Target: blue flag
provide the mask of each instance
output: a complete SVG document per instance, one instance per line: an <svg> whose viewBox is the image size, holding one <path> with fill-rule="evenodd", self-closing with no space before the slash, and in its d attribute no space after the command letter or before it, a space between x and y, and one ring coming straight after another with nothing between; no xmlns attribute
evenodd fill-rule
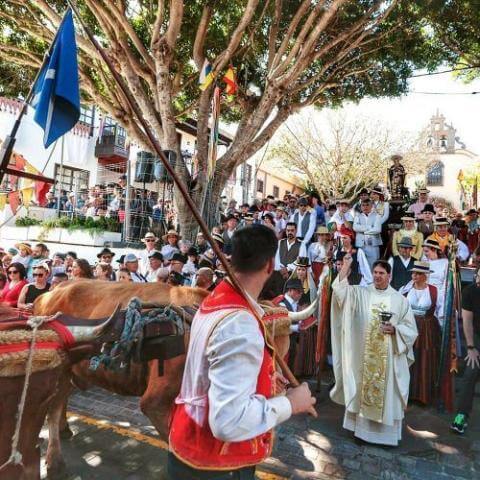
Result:
<svg viewBox="0 0 480 480"><path fill-rule="evenodd" d="M77 60L77 51L72 11L68 9L63 19L48 55L45 60L33 90L33 98L31 104L35 111L34 119L44 130L44 145L46 149L60 137L73 128L78 121L80 114L79 76Z"/></svg>

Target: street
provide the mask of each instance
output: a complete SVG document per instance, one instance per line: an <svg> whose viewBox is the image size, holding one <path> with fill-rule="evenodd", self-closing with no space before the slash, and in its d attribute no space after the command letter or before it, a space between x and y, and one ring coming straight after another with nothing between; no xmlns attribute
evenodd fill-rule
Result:
<svg viewBox="0 0 480 480"><path fill-rule="evenodd" d="M407 411L402 444L397 448L384 448L357 444L350 433L341 428L343 408L332 403L323 392L317 405L319 419L303 416L293 418L277 429L275 447L272 457L262 464L257 474L259 480L308 479L325 479L330 478L349 479L422 480L450 478L467 479L479 478L480 468L480 409L477 405L473 421L464 437L453 434L449 429L451 415L441 415L433 411L410 405ZM166 443L160 440L148 420L137 407L137 398L123 397L96 388L85 392L76 391L69 403L69 423L75 435L70 439L62 441L68 472L65 478L69 480L155 480L161 479L166 461ZM42 478L46 478L45 466L42 458Z"/></svg>

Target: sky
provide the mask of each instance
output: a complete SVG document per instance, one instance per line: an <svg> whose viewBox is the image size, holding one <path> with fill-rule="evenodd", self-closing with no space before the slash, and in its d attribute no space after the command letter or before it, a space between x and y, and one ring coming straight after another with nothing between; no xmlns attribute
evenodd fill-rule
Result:
<svg viewBox="0 0 480 480"><path fill-rule="evenodd" d="M441 74L410 79L410 93L400 98L384 99L364 99L358 104L347 104L343 107L349 114L367 117L384 122L394 128L398 128L402 131L418 132L428 126L431 117L437 110L446 117L446 122L456 128L460 140L466 144L466 148L480 155L480 80L467 84L453 77L452 73ZM419 93L417 92L463 93L477 91L477 95L434 95ZM328 109L314 115L322 116L328 113ZM303 115L311 115L312 111L303 113ZM295 120L291 119L286 124L290 124Z"/></svg>

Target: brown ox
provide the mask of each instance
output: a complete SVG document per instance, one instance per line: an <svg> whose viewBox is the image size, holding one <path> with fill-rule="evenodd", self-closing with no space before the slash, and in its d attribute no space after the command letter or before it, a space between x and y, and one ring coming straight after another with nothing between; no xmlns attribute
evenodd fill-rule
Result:
<svg viewBox="0 0 480 480"><path fill-rule="evenodd" d="M0 480L18 479L23 480L32 480L40 478L40 463L39 434L48 413L57 410L70 387L66 373L70 368L70 361L62 350L59 354L52 352L46 357L42 356L42 361L39 357L34 356L33 366L35 371L29 376L28 387L19 436L18 450L22 456L22 466L9 461L12 450L12 440L17 422L17 414L25 381L25 369L28 350L16 353L3 352L0 368L0 467ZM18 320L18 314L8 307L0 305L0 332L3 346L31 340L31 331L25 328ZM51 438L47 455L50 457L60 439L51 431ZM41 338L44 334L53 339L59 337L53 332L43 332L36 337ZM13 337L18 337L14 342Z"/></svg>
<svg viewBox="0 0 480 480"><path fill-rule="evenodd" d="M84 280L62 284L53 291L40 297L35 303L35 315L47 315L59 312L85 319L95 319L110 316L119 303L125 308L132 297L137 297L145 302L153 302L165 305L174 305L178 307L199 305L209 292L199 288L173 287L160 283L143 284L139 283L118 283L93 280ZM174 400L180 389L185 359L185 354L163 362L163 375L159 376L158 360L149 361L146 371L144 366L133 363L128 374L106 371L102 368L94 372L89 369L89 361L81 362L73 367L73 383L81 388L86 388L90 385L95 385L121 395L140 396L140 408L156 428L162 438L166 439L168 432L168 420ZM50 431L55 430L55 438L59 437L59 431L65 431L68 435L68 427L65 416L67 398L64 405L49 416ZM47 467L52 474L56 473L57 468L63 466L60 445L56 443L50 450L51 454L47 459ZM283 321L282 351L288 351L288 338L285 334L289 327L288 319L286 329Z"/></svg>

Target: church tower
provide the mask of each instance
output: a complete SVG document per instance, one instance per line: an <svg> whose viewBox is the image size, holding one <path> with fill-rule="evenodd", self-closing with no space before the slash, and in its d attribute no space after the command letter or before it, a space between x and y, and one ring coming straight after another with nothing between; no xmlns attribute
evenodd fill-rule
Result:
<svg viewBox="0 0 480 480"><path fill-rule="evenodd" d="M436 114L431 117L427 144L435 153L455 153L455 144L457 140L455 136L456 130L453 126L446 123L444 115L440 114L438 110L437 110Z"/></svg>

